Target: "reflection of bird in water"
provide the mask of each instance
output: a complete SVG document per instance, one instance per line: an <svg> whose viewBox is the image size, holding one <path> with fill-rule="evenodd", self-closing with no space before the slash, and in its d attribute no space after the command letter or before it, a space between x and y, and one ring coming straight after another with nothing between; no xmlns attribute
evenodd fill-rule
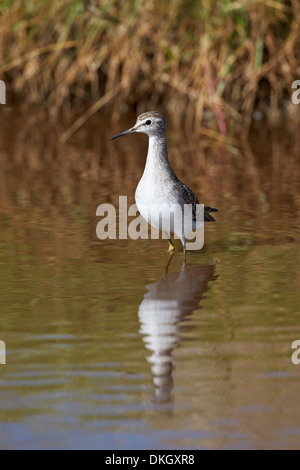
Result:
<svg viewBox="0 0 300 470"><path fill-rule="evenodd" d="M181 322L197 308L203 295L208 289L208 282L218 278L214 274L215 269L214 265L196 266L187 266L183 263L180 273L168 273L167 270L163 277L153 284L146 286L148 291L140 305L138 312L140 324L140 332L146 347L153 353L148 357L148 361L151 365L155 390L155 399L158 401L169 401L173 386L173 380L172 376L173 364L172 352L177 345L180 339Z"/></svg>

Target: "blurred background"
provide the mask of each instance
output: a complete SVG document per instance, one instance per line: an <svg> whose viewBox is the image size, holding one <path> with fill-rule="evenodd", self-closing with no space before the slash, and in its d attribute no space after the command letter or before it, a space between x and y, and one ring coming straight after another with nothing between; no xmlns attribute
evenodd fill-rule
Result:
<svg viewBox="0 0 300 470"><path fill-rule="evenodd" d="M6 104L0 104L0 339L7 344L7 365L0 365L0 448L300 448L299 367L291 363L291 343L300 338L299 287L299 216L300 105L292 101L292 83L300 78L300 4L298 0L115 1L60 1L2 0L0 6L0 79L6 84ZM219 208L216 224L206 224L204 250L188 253L186 267L179 252L169 261L165 240L98 240L96 236L96 207L107 201L118 207L119 195L128 195L128 203L133 204L135 189L144 169L148 137L136 134L110 143L110 137L134 125L137 114L156 109L167 118L169 159L177 175L198 195L200 202Z"/></svg>

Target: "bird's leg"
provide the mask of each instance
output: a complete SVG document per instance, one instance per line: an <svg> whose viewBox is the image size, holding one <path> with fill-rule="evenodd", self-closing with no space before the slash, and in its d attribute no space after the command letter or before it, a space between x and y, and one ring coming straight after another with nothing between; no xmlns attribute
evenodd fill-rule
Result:
<svg viewBox="0 0 300 470"><path fill-rule="evenodd" d="M186 238L184 237L182 241L183 249L184 259L184 263L186 260Z"/></svg>
<svg viewBox="0 0 300 470"><path fill-rule="evenodd" d="M172 238L168 239L169 246L168 251L169 252L173 252L175 251L175 247L171 239Z"/></svg>

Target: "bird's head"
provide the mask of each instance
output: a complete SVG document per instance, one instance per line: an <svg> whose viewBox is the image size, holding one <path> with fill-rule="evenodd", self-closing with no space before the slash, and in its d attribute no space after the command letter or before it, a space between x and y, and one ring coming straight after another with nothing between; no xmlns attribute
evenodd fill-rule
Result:
<svg viewBox="0 0 300 470"><path fill-rule="evenodd" d="M150 111L152 112L147 112L142 114L138 116L136 123L133 127L111 138L110 140L113 140L119 137L136 132L144 133L149 136L164 136L166 132L166 123L164 118L159 112L155 111Z"/></svg>

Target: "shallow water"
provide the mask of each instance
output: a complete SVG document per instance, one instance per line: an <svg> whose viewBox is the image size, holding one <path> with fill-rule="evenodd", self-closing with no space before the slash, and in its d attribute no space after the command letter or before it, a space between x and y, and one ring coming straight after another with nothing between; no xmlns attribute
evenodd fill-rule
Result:
<svg viewBox="0 0 300 470"><path fill-rule="evenodd" d="M98 240L95 231L97 223L96 208L102 202L117 202L121 193L132 203L136 184L143 170L148 139L135 135L111 144L107 138L129 127L132 122L112 123L108 117L95 117L66 144L59 144L60 125L8 113L0 115L0 198L0 297L1 301L0 338L6 345L6 365L0 365L0 448L185 449L300 448L300 366L292 363L292 342L300 338L299 281L299 170L300 139L295 131L251 130L250 145L239 149L225 149L196 135L189 139L169 129L170 158L178 175L199 195L201 202L218 207L217 224L206 224L204 250L188 253L186 266L180 251L170 258L166 251L166 240Z"/></svg>

